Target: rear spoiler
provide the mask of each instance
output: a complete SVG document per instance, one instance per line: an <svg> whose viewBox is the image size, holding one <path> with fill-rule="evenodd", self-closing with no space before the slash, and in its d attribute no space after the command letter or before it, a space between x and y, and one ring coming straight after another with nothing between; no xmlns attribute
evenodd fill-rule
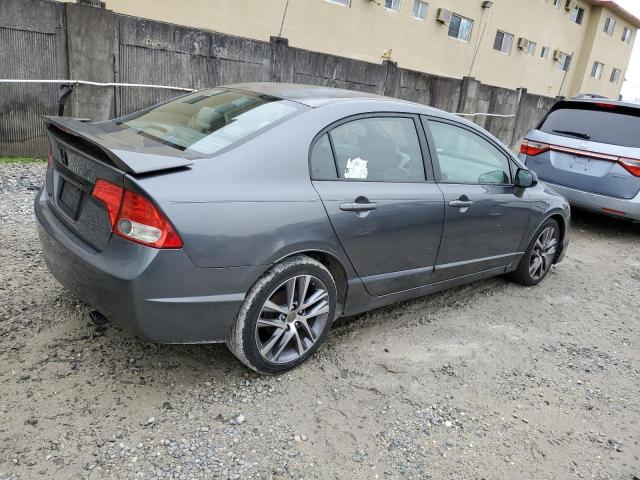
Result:
<svg viewBox="0 0 640 480"><path fill-rule="evenodd" d="M45 120L48 127L52 126L71 136L84 140L99 148L117 168L127 173L136 174L142 174L184 167L192 165L193 161L179 157L166 155L166 152L159 153L157 148L136 148L122 138L122 130L114 124L93 124L76 118L47 116ZM159 143L160 148L169 148Z"/></svg>

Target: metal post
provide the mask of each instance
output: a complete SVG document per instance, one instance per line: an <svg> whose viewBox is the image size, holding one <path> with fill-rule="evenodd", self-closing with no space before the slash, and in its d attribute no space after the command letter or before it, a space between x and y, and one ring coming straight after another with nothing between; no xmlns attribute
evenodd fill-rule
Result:
<svg viewBox="0 0 640 480"><path fill-rule="evenodd" d="M65 103L67 99L73 91L73 84L63 84L59 86L58 103L57 116L64 116Z"/></svg>

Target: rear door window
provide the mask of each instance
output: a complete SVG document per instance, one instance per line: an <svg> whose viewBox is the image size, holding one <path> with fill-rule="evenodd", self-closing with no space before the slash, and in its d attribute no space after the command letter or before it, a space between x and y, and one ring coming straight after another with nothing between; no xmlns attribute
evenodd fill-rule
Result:
<svg viewBox="0 0 640 480"><path fill-rule="evenodd" d="M568 103L556 105L540 125L539 130L547 133L600 143L616 145L627 147L640 148L640 108L635 108L604 103Z"/></svg>
<svg viewBox="0 0 640 480"><path fill-rule="evenodd" d="M339 125L329 133L336 159L337 172L340 179L355 181L412 182L425 180L424 162L414 119L406 117L377 117L375 118L363 118Z"/></svg>

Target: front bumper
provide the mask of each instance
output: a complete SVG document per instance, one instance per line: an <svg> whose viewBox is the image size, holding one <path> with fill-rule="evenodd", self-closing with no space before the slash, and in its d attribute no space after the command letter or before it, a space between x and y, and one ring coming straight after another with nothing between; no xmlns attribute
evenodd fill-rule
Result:
<svg viewBox="0 0 640 480"><path fill-rule="evenodd" d="M633 220L640 221L640 194L631 199L622 199L570 188L552 183L545 180L545 184L549 185L552 189L566 198L572 205L599 213L621 218L625 218Z"/></svg>
<svg viewBox="0 0 640 480"><path fill-rule="evenodd" d="M36 224L46 264L56 279L82 301L99 311L111 321L142 339L160 343L204 343L224 341L244 299L245 293L262 272L261 267L201 268L194 265L183 250L160 250L142 246L113 235L105 249L100 253L84 243L67 228L49 208L43 190L37 195L35 203Z"/></svg>

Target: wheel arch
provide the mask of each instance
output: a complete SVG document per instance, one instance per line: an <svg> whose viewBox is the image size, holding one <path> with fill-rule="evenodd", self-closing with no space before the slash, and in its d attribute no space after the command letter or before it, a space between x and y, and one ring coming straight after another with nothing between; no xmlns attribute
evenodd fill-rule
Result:
<svg viewBox="0 0 640 480"><path fill-rule="evenodd" d="M557 250L555 260L554 258L554 263L556 263L560 257L564 248L564 240L565 240L568 228L567 221L561 210L554 210L546 213L538 223L533 231L532 235L529 241L530 243L533 239L533 237L543 223L550 219L555 220L558 224L560 231L560 237L559 242L560 248Z"/></svg>
<svg viewBox="0 0 640 480"><path fill-rule="evenodd" d="M560 230L559 248L557 250L556 255L554 259L554 263L556 263L562 254L564 247L564 243L567 231L568 226L565 217L558 212L555 212L548 216L547 219L552 219L556 220L559 226Z"/></svg>
<svg viewBox="0 0 640 480"><path fill-rule="evenodd" d="M336 284L337 295L338 293L336 313L341 316L346 303L348 292L348 276L346 267L340 259L335 255L327 251L314 249L306 249L292 252L278 259L274 264L296 255L305 255L310 257L319 262L327 268L333 277Z"/></svg>

